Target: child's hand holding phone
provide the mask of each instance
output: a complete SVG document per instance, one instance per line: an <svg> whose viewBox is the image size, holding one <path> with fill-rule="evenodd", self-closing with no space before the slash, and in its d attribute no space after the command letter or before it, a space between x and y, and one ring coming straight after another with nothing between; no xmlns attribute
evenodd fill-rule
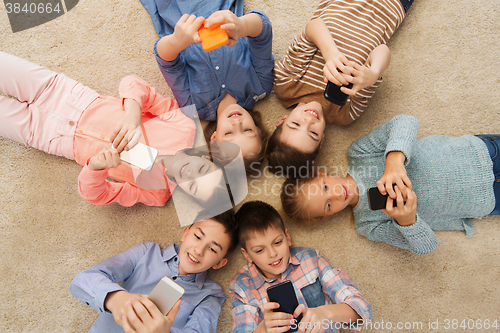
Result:
<svg viewBox="0 0 500 333"><path fill-rule="evenodd" d="M406 169L404 164L407 157L400 151L393 151L387 154L384 172L381 178L376 184L381 194L388 194L391 199L396 199L396 193L393 188L394 184L398 186L404 197L406 196L406 189L412 190L412 184L410 180L407 175Z"/></svg>
<svg viewBox="0 0 500 333"><path fill-rule="evenodd" d="M220 25L221 29L227 32L228 41L227 44L230 47L234 46L238 41L239 38L244 37L257 37L262 31L262 20L258 14L252 13L239 17L229 10L222 10L214 13L207 19L205 27L209 28L215 25Z"/></svg>
<svg viewBox="0 0 500 333"><path fill-rule="evenodd" d="M201 39L198 32L202 26L204 21L204 17L197 17L193 15L184 14L175 25L174 34L163 36L157 44L157 50L159 57L166 61L171 61L175 60L181 51L194 43L201 43Z"/></svg>
<svg viewBox="0 0 500 333"><path fill-rule="evenodd" d="M361 318L355 310L345 303L341 303L337 304L329 304L313 308L309 308L302 304L297 307L294 313L294 316L303 316L299 326L298 333L316 333L325 330L325 323L328 322L328 325L339 323L348 323L347 327L351 324L356 324Z"/></svg>
<svg viewBox="0 0 500 333"><path fill-rule="evenodd" d="M404 226L410 226L416 222L417 197L414 191L409 189L406 190L406 195L404 196L400 190L398 186L395 186L396 200L397 205L395 208L394 205L393 200L388 200L387 204L386 209L382 209L382 212L396 220L399 225Z"/></svg>
<svg viewBox="0 0 500 333"><path fill-rule="evenodd" d="M306 331L306 327L311 327L311 330L307 330L308 333L316 333L320 331L324 319L329 319L329 314L325 307L322 306L314 308L308 308L304 305L300 304L294 312L294 317L302 316L301 325L297 325L299 326L298 332L301 333ZM307 323L312 323L308 326Z"/></svg>
<svg viewBox="0 0 500 333"><path fill-rule="evenodd" d="M227 33L227 41L226 45L230 47L234 46L237 42L240 37L247 37L242 35L241 26L241 18L238 18L234 13L229 10L223 10L213 13L206 21L205 28L209 28L213 26L218 26Z"/></svg>
<svg viewBox="0 0 500 333"><path fill-rule="evenodd" d="M255 332L287 332L290 328L290 324L293 319L293 315L283 312L273 312L280 307L279 303L273 302L268 302L263 305L264 315L264 319L259 325Z"/></svg>
<svg viewBox="0 0 500 333"><path fill-rule="evenodd" d="M123 316L122 321L125 333L130 333L145 332L149 333L166 332L170 332L171 327L179 310L181 302L180 298L168 313L167 315L163 315L153 302L148 297L144 297L140 299L132 299L127 307L127 316Z"/></svg>
<svg viewBox="0 0 500 333"><path fill-rule="evenodd" d="M338 51L327 59L325 59L325 65L323 70L324 78L324 83L329 81L338 86L346 86L351 82L346 79L351 76L351 73L354 68L353 67L354 64L350 61L339 51Z"/></svg>
<svg viewBox="0 0 500 333"><path fill-rule="evenodd" d="M88 166L91 170L98 170L114 168L118 167L121 163L120 156L116 149L110 147L105 149L100 152L95 156L90 159Z"/></svg>
<svg viewBox="0 0 500 333"><path fill-rule="evenodd" d="M194 43L201 43L201 39L198 33L199 29L201 28L205 20L203 17L199 16L184 14L175 25L174 32L172 35L173 43L177 45L179 52Z"/></svg>
<svg viewBox="0 0 500 333"><path fill-rule="evenodd" d="M111 311L114 319L117 324L123 327L123 317L127 317L128 307L132 300L133 299L140 299L147 295L145 295L130 293L124 290L120 290L108 294L105 299L104 305L107 310Z"/></svg>

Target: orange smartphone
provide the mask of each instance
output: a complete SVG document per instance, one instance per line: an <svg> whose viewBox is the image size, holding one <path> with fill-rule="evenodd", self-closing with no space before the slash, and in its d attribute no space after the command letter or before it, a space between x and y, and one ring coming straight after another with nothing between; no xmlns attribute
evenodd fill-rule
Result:
<svg viewBox="0 0 500 333"><path fill-rule="evenodd" d="M204 28L206 21L203 24L202 28L199 29L199 35L202 41L201 43L203 48L206 53L213 50L228 43L228 36L226 31L220 28L220 24L211 26L210 28Z"/></svg>

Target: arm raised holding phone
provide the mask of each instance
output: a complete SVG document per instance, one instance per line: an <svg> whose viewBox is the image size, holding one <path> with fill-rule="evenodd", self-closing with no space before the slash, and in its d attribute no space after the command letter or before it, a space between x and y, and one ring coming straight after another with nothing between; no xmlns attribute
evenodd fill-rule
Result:
<svg viewBox="0 0 500 333"><path fill-rule="evenodd" d="M126 333L138 332L143 333L165 333L170 332L171 327L180 308L181 299L178 299L176 303L166 315L162 314L156 305L145 295L135 294L124 291L117 291L109 295L106 299L105 305L113 314L116 323L123 327Z"/></svg>

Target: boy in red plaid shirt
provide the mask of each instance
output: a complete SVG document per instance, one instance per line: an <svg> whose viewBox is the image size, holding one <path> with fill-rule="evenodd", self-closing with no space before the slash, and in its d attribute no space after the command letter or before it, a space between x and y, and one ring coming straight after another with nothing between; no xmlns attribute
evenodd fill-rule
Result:
<svg viewBox="0 0 500 333"><path fill-rule="evenodd" d="M236 215L239 227L238 236L242 251L248 262L236 275L230 283L229 293L233 306L232 313L234 321L233 332L285 332L289 329L311 332L337 332L339 328L362 329L372 317L372 308L358 290L356 286L342 270L332 268L318 250L299 247L291 248L291 238L279 214L272 206L260 201L252 201L244 204ZM293 314L272 311L280 307L278 303L268 302L266 289L271 286L290 279L293 284L299 305ZM304 316L299 324L291 324L292 318L297 318L300 314Z"/></svg>

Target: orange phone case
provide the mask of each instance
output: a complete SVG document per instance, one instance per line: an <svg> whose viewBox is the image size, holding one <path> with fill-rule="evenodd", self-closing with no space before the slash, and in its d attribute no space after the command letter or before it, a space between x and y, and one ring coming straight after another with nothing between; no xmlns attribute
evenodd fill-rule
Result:
<svg viewBox="0 0 500 333"><path fill-rule="evenodd" d="M202 41L201 43L203 48L206 53L213 50L228 43L228 36L226 31L220 28L220 23L219 25L215 25L208 28L203 28L205 27L199 28L199 35ZM203 24L203 27L205 23L206 23L206 20Z"/></svg>

